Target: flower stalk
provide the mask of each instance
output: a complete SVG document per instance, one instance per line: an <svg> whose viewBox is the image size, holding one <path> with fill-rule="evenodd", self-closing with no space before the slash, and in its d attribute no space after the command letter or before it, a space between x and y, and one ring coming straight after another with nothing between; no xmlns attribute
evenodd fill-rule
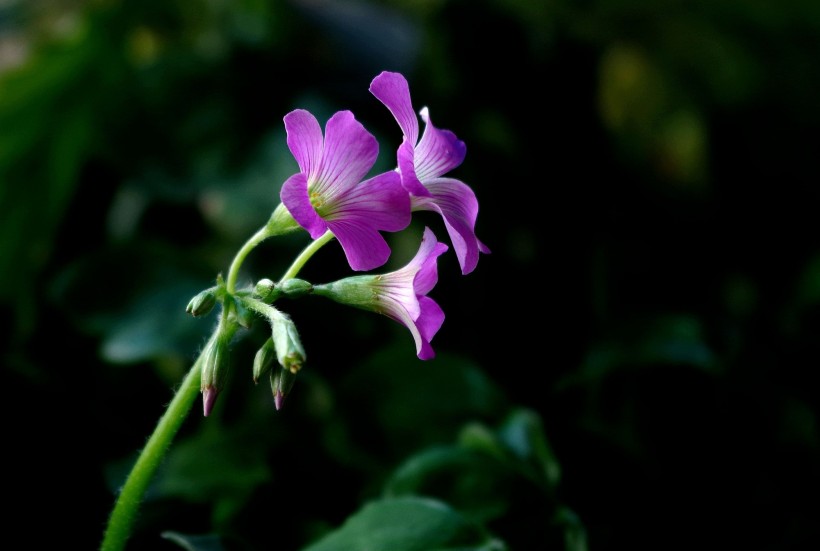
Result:
<svg viewBox="0 0 820 551"><path fill-rule="evenodd" d="M138 509L148 486L176 434L186 418L199 394L200 388L200 372L205 350L209 348L216 336L215 332L185 377L131 470L129 475L121 489L109 520L101 547L101 551L122 551L131 534Z"/></svg>

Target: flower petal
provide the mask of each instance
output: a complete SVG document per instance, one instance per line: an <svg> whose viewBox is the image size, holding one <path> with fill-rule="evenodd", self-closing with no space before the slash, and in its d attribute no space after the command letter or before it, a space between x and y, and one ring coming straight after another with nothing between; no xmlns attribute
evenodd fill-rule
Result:
<svg viewBox="0 0 820 551"><path fill-rule="evenodd" d="M350 111L341 111L336 113L327 121L323 154L315 182L310 181L311 191L323 195L326 201L332 201L335 195L356 184L365 176L372 167L378 155L378 144L375 138L358 122Z"/></svg>
<svg viewBox="0 0 820 551"><path fill-rule="evenodd" d="M324 220L318 216L310 202L307 187L307 177L302 173L297 173L289 178L284 182L280 191L280 199L296 222L310 233L311 238L316 239L326 232L328 227Z"/></svg>
<svg viewBox="0 0 820 551"><path fill-rule="evenodd" d="M407 264L406 269L412 270L415 274L413 280L413 287L416 295L423 295L427 293L434 287L437 282L438 277L437 272L437 258L449 249L446 244L438 242L436 236L429 227L425 227L421 243L418 252L411 261Z"/></svg>
<svg viewBox="0 0 820 551"><path fill-rule="evenodd" d="M377 230L366 224L362 224L359 220L353 220L346 218L327 222L329 227L341 245L351 268L355 271L366 271L376 268L385 264L389 257L391 252L390 248L384 238Z"/></svg>
<svg viewBox="0 0 820 551"><path fill-rule="evenodd" d="M425 295L433 289L438 281L437 258L450 248L443 243L436 242L435 246L430 254L421 266L414 279L414 290L417 295Z"/></svg>
<svg viewBox="0 0 820 551"><path fill-rule="evenodd" d="M323 142L321 128L317 120L309 111L298 109L287 114L284 119L287 136L287 143L290 150L297 162L301 172L310 178L317 169L322 156Z"/></svg>
<svg viewBox="0 0 820 551"><path fill-rule="evenodd" d="M421 197L430 197L431 194L420 181L416 173L415 160L415 153L413 144L408 142L406 137L397 151L397 162L403 185L407 191L413 195Z"/></svg>
<svg viewBox="0 0 820 551"><path fill-rule="evenodd" d="M398 311L394 310L389 311L384 314L402 324L410 331L414 341L418 357L421 359L432 359L435 355L428 341L423 338L413 319L410 316L407 311L402 310Z"/></svg>
<svg viewBox="0 0 820 551"><path fill-rule="evenodd" d="M371 227L375 229L387 231L399 231L407 227L411 220L410 199L408 194L402 186L400 180L400 176L394 171L388 171L365 181L354 187L350 188L342 195L336 197L336 202L329 208L325 218L329 221L343 220Z"/></svg>
<svg viewBox="0 0 820 551"><path fill-rule="evenodd" d="M415 170L417 178L422 182L441 176L458 167L463 161L466 155L466 144L457 138L455 134L450 131L436 128L430 120L428 110L425 108L421 110L421 115L426 124L422 137L415 149Z"/></svg>
<svg viewBox="0 0 820 551"><path fill-rule="evenodd" d="M433 350L429 343L444 323L445 315L441 308L434 300L429 297L419 297L419 301L421 308L421 313L415 323L421 337L421 341L422 345L420 350L417 349L419 359L432 359L435 355Z"/></svg>
<svg viewBox="0 0 820 551"><path fill-rule="evenodd" d="M477 265L479 253L490 253L489 249L476 237L474 229L478 211L478 202L472 189L461 181L449 178L438 178L426 182L426 186L432 192L432 200L425 199L414 202L414 210L427 210L437 212L442 216L464 276L473 271Z"/></svg>
<svg viewBox="0 0 820 551"><path fill-rule="evenodd" d="M411 145L415 145L418 139L418 118L412 106L408 83L404 76L399 73L384 71L373 79L369 88L372 94L386 106L396 119L406 139Z"/></svg>

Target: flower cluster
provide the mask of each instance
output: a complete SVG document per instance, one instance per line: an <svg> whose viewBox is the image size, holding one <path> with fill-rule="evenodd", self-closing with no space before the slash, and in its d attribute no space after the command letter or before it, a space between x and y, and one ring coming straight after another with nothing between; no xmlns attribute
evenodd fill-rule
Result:
<svg viewBox="0 0 820 551"><path fill-rule="evenodd" d="M272 305L279 298L315 295L358 308L379 313L406 326L413 336L418 357L424 361L436 356L430 343L446 317L440 306L428 295L438 280L437 258L451 248L425 226L418 253L405 267L389 273L356 275L328 283L314 284L295 277L303 265L321 246L334 239L340 244L351 270L364 273L385 265L392 251L382 232L397 232L408 228L414 211L427 211L439 213L464 276L476 268L480 254L491 251L474 233L479 204L470 186L446 175L464 161L467 146L451 131L434 127L426 107L415 114L407 81L400 73L384 71L372 80L370 91L393 115L404 137L396 151L396 168L366 179L378 156L379 144L350 111L339 111L329 118L323 131L317 119L307 110L297 109L284 116L288 146L300 170L287 179L281 187L279 205L264 228L248 241L234 260L226 280L218 277L217 286L195 296L188 305L188 311L196 317L207 313L217 302L223 306L218 328L203 351L201 385L205 416L210 412L224 380L228 344L239 327L248 327L255 316L269 321L272 335L255 356L253 371L254 381L269 371L276 407L280 408L307 356L291 318ZM238 268L249 251L263 240L301 228L309 234L312 241L277 283L267 278L259 281L252 289L236 290ZM425 126L419 138L419 115Z"/></svg>

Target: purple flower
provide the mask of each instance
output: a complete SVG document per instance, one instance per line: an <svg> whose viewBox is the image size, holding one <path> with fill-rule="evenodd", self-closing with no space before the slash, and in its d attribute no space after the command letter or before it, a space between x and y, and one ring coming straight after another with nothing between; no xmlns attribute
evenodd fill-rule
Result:
<svg viewBox="0 0 820 551"><path fill-rule="evenodd" d="M411 220L410 199L395 171L390 171L362 181L374 164L378 154L378 145L374 137L347 111L337 112L327 121L324 138L317 119L306 110L295 110L284 117L288 145L301 171L292 176L283 184L280 195L282 202L299 225L309 232L311 238L317 239L329 229L342 246L350 267L357 271L366 271L383 265L390 256L390 248L379 231L399 231L407 227Z"/></svg>
<svg viewBox="0 0 820 551"><path fill-rule="evenodd" d="M397 153L397 163L403 186L411 195L412 211L424 210L436 212L441 215L452 242L463 274L468 274L475 269L480 253L490 253L490 249L478 239L474 231L478 208L478 202L471 188L459 180L441 177L460 165L466 154L466 146L453 132L433 127L426 107L419 112L426 126L423 135L418 139L419 130L418 119L413 109L407 80L399 73L383 71L371 83L370 90L391 112L405 135Z"/></svg>
<svg viewBox="0 0 820 551"><path fill-rule="evenodd" d="M331 299L337 302L382 314L406 326L410 331L414 339L418 358L425 360L434 358L435 354L430 342L441 326L445 316L443 311L437 303L427 295L438 281L437 257L448 250L448 245L438 242L432 230L425 228L420 247L414 258L404 267L396 271L380 275L366 275L349 277L329 284L314 286L314 293Z"/></svg>

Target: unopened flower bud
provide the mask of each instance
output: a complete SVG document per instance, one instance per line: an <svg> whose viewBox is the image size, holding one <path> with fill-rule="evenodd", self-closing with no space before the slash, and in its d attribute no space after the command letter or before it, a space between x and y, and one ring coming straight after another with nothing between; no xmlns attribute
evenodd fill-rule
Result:
<svg viewBox="0 0 820 551"><path fill-rule="evenodd" d="M275 346L278 361L282 367L294 374L298 372L301 368L306 358L305 352L302 346L298 332L295 325L289 317L283 314L272 320L272 339Z"/></svg>
<svg viewBox="0 0 820 551"><path fill-rule="evenodd" d="M289 298L299 298L312 292L313 288L313 285L302 279L293 278L285 281L280 284L280 289L285 296Z"/></svg>
<svg viewBox="0 0 820 551"><path fill-rule="evenodd" d="M295 373L283 368L273 370L270 375L271 387L274 399L275 406L277 411L281 409L285 398L290 392L294 385L296 377L296 373Z"/></svg>
<svg viewBox="0 0 820 551"><path fill-rule="evenodd" d="M201 371L201 391L203 395L203 410L205 417L210 414L218 394L223 388L228 368L227 354L228 346L226 341L221 338L217 338L207 346L206 350L203 352L204 356Z"/></svg>
<svg viewBox="0 0 820 551"><path fill-rule="evenodd" d="M275 284L272 280L265 278L256 283L254 292L255 296L259 298L262 301L268 304L272 303L282 295L282 290L278 287Z"/></svg>
<svg viewBox="0 0 820 551"><path fill-rule="evenodd" d="M275 347L272 338L268 338L260 349L256 353L253 364L253 377L254 383L258 383L262 376L270 370L276 360L277 360Z"/></svg>
<svg viewBox="0 0 820 551"><path fill-rule="evenodd" d="M186 308L186 312L196 317L208 314L213 308L216 302L216 287L207 289L199 293L190 300Z"/></svg>

